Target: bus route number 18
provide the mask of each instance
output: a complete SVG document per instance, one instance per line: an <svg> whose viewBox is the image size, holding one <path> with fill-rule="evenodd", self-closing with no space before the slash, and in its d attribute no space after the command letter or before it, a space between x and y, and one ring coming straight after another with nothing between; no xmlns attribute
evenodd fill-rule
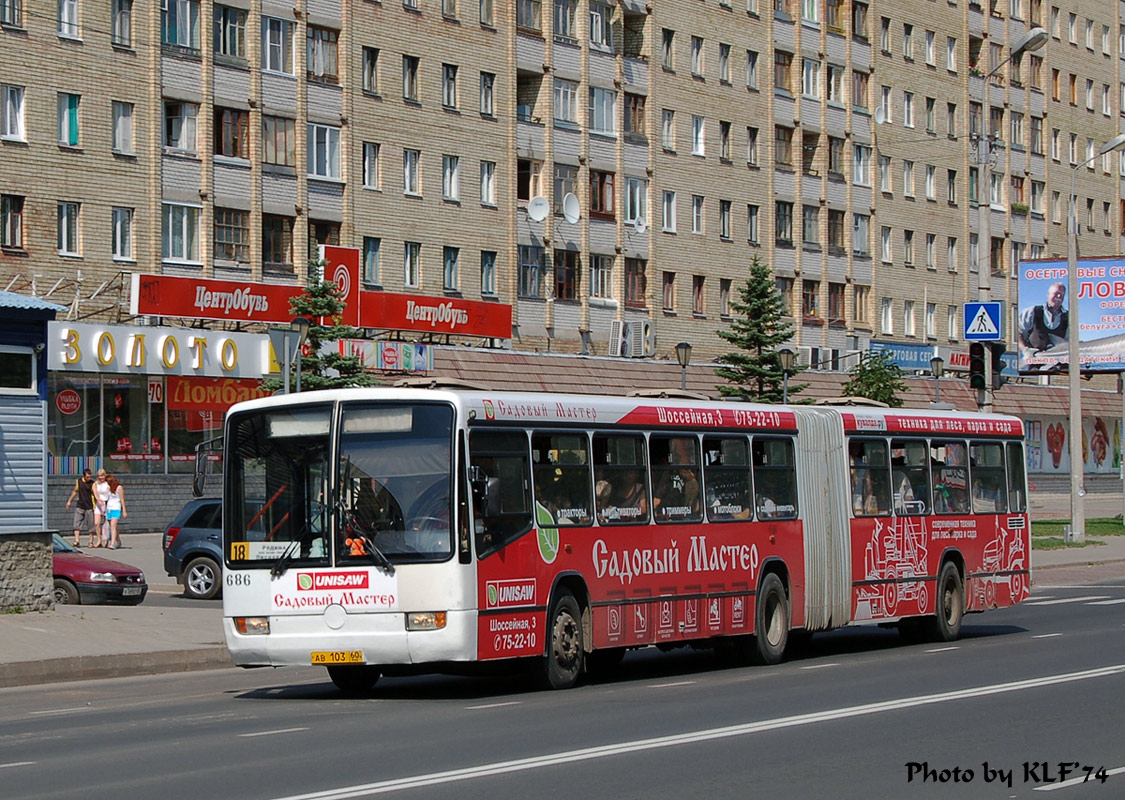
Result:
<svg viewBox="0 0 1125 800"><path fill-rule="evenodd" d="M249 542L237 542L235 543L231 543L230 548L231 548L230 557L232 561L249 560L250 556Z"/></svg>

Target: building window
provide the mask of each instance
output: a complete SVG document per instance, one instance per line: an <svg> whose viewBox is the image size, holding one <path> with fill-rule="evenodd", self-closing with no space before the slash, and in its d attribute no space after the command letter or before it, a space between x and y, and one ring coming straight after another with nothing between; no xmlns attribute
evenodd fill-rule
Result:
<svg viewBox="0 0 1125 800"><path fill-rule="evenodd" d="M294 24L290 21L268 17L262 17L263 41L263 70L293 75L293 44Z"/></svg>
<svg viewBox="0 0 1125 800"><path fill-rule="evenodd" d="M590 216L600 218L613 219L615 214L615 206L614 185L615 177L614 173L595 170L590 170ZM667 200L667 192L664 199Z"/></svg>
<svg viewBox="0 0 1125 800"><path fill-rule="evenodd" d="M915 316L914 311L915 305L915 301L911 300L904 300L904 336L915 336Z"/></svg>
<svg viewBox="0 0 1125 800"><path fill-rule="evenodd" d="M483 205L492 206L496 206L496 192L495 181L496 163L489 161L482 161L480 164L480 200Z"/></svg>
<svg viewBox="0 0 1125 800"><path fill-rule="evenodd" d="M817 318L820 316L819 311L819 281L802 280L802 315L807 318Z"/></svg>
<svg viewBox="0 0 1125 800"><path fill-rule="evenodd" d="M114 207L111 214L112 236L112 256L114 260L132 260L133 256L132 237L133 208Z"/></svg>
<svg viewBox="0 0 1125 800"><path fill-rule="evenodd" d="M162 258L167 261L179 261L199 264L199 207L165 203L163 207L162 224Z"/></svg>
<svg viewBox="0 0 1125 800"><path fill-rule="evenodd" d="M494 17L493 0L480 0L479 13L481 25L491 27L494 23Z"/></svg>
<svg viewBox="0 0 1125 800"><path fill-rule="evenodd" d="M362 69L361 78L363 91L372 94L379 94L379 89L378 68L380 51L378 48L366 47L362 47Z"/></svg>
<svg viewBox="0 0 1125 800"><path fill-rule="evenodd" d="M459 202L459 157L451 155L443 155L443 167L442 188L443 200Z"/></svg>
<svg viewBox="0 0 1125 800"><path fill-rule="evenodd" d="M111 107L112 111L112 150L117 153L131 156L134 152L133 104L114 100Z"/></svg>
<svg viewBox="0 0 1125 800"><path fill-rule="evenodd" d="M636 137L643 137L646 132L645 120L646 116L645 109L646 105L645 96L636 94L626 93L626 110L624 124L624 130L626 134L630 134Z"/></svg>
<svg viewBox="0 0 1125 800"><path fill-rule="evenodd" d="M579 252L571 250L554 250L554 276L553 295L556 299L565 300L577 300L577 289L580 277Z"/></svg>
<svg viewBox="0 0 1125 800"><path fill-rule="evenodd" d="M531 198L542 194L542 162L528 159L517 159L517 201L528 202Z"/></svg>
<svg viewBox="0 0 1125 800"><path fill-rule="evenodd" d="M625 223L637 226L647 224L648 218L647 210L648 190L648 181L644 179L626 177L626 194Z"/></svg>
<svg viewBox="0 0 1125 800"><path fill-rule="evenodd" d="M589 123L591 132L611 136L616 135L616 94L614 90L597 87L590 87L590 110Z"/></svg>
<svg viewBox="0 0 1125 800"><path fill-rule="evenodd" d="M868 215L853 213L853 224L852 243L853 253L857 256L865 257L869 256L870 218Z"/></svg>
<svg viewBox="0 0 1125 800"><path fill-rule="evenodd" d="M545 253L544 248L537 246L520 245L518 249L519 265L519 278L518 293L520 297L529 297L536 298L543 297L543 274L545 266Z"/></svg>
<svg viewBox="0 0 1125 800"><path fill-rule="evenodd" d="M457 65L447 64L443 64L442 69L442 103L444 108L450 109L454 109L458 108L458 84L457 79L458 73L458 69Z"/></svg>
<svg viewBox="0 0 1125 800"><path fill-rule="evenodd" d="M79 145L79 111L80 95L69 93L57 93L57 125L58 143L61 145L75 147Z"/></svg>
<svg viewBox="0 0 1125 800"><path fill-rule="evenodd" d="M869 73L853 70L853 84L852 101L853 107L865 110L869 108Z"/></svg>
<svg viewBox="0 0 1125 800"><path fill-rule="evenodd" d="M490 117L494 117L494 97L495 75L492 73L482 72L480 75L480 112L483 116Z"/></svg>
<svg viewBox="0 0 1125 800"><path fill-rule="evenodd" d="M957 307L950 304L947 308L947 335L950 340L956 340L958 328L957 325Z"/></svg>
<svg viewBox="0 0 1125 800"><path fill-rule="evenodd" d="M338 30L318 27L310 25L306 30L306 70L307 77L310 81L334 84L338 82Z"/></svg>
<svg viewBox="0 0 1125 800"><path fill-rule="evenodd" d="M496 252L492 251L481 251L481 291L482 295L494 296L497 292L496 285Z"/></svg>
<svg viewBox="0 0 1125 800"><path fill-rule="evenodd" d="M728 240L731 238L731 201L727 200L719 200L719 235L721 239Z"/></svg>
<svg viewBox="0 0 1125 800"><path fill-rule="evenodd" d="M802 94L807 97L815 99L819 99L820 81L820 62L816 60L807 58L802 60Z"/></svg>
<svg viewBox="0 0 1125 800"><path fill-rule="evenodd" d="M855 323L866 325L869 320L869 305L870 287L856 285L854 288L854 317Z"/></svg>
<svg viewBox="0 0 1125 800"><path fill-rule="evenodd" d="M249 264L249 211L217 208L214 211L214 256L216 260L235 262Z"/></svg>
<svg viewBox="0 0 1125 800"><path fill-rule="evenodd" d="M247 59L246 30L247 10L229 7L216 4L214 8L213 49L216 55L243 60Z"/></svg>
<svg viewBox="0 0 1125 800"><path fill-rule="evenodd" d="M720 279L719 302L720 316L724 317L729 317L731 312L731 293L732 283L731 279Z"/></svg>
<svg viewBox="0 0 1125 800"><path fill-rule="evenodd" d="M363 283L376 286L381 284L380 256L381 250L381 238L365 236L363 240Z"/></svg>
<svg viewBox="0 0 1125 800"><path fill-rule="evenodd" d="M792 143L793 129L789 127L777 125L775 129L775 164L788 167L792 167Z"/></svg>
<svg viewBox="0 0 1125 800"><path fill-rule="evenodd" d="M570 124L576 124L578 119L578 83L571 81L556 78L554 84L554 121Z"/></svg>
<svg viewBox="0 0 1125 800"><path fill-rule="evenodd" d="M418 78L419 68L419 58L414 56L404 55L402 60L403 84L403 99L412 102L419 102Z"/></svg>
<svg viewBox="0 0 1125 800"><path fill-rule="evenodd" d="M612 22L612 9L607 5L597 2L590 2L589 9L590 33L590 42L592 47L606 51L612 51L613 45Z"/></svg>
<svg viewBox="0 0 1125 800"><path fill-rule="evenodd" d="M412 195L417 195L421 193L420 170L420 151L412 149L404 149L403 154L403 189L405 194Z"/></svg>
<svg viewBox="0 0 1125 800"><path fill-rule="evenodd" d="M845 284L829 282L828 287L828 324L841 325L845 323Z"/></svg>
<svg viewBox="0 0 1125 800"><path fill-rule="evenodd" d="M892 229L888 226L881 226L881 261L889 265L893 260L892 237Z"/></svg>
<svg viewBox="0 0 1125 800"><path fill-rule="evenodd" d="M756 127L751 127L747 126L747 148L746 159L748 164L757 166L759 162L758 137L759 129Z"/></svg>
<svg viewBox="0 0 1125 800"><path fill-rule="evenodd" d="M416 242L404 242L404 286L411 288L417 288L420 283L420 256L421 244Z"/></svg>
<svg viewBox="0 0 1125 800"><path fill-rule="evenodd" d="M293 218L271 215L263 215L262 228L263 234L262 238L263 264L292 270L292 260Z"/></svg>
<svg viewBox="0 0 1125 800"><path fill-rule="evenodd" d="M802 217L802 242L807 249L820 250L819 229L819 206L811 205L804 205Z"/></svg>
<svg viewBox="0 0 1125 800"><path fill-rule="evenodd" d="M246 159L249 159L249 128L250 114L245 111L233 109L216 108L214 115L214 128L215 146L214 151L216 155Z"/></svg>
<svg viewBox="0 0 1125 800"><path fill-rule="evenodd" d="M443 291L457 291L459 288L459 248L447 246L443 247Z"/></svg>
<svg viewBox="0 0 1125 800"><path fill-rule="evenodd" d="M380 189L380 147L379 143L363 142L363 161L362 165L363 175L363 187L376 190Z"/></svg>
<svg viewBox="0 0 1125 800"><path fill-rule="evenodd" d="M705 277L701 275L693 275L693 314L696 316L702 316L705 312L704 293Z"/></svg>
<svg viewBox="0 0 1125 800"><path fill-rule="evenodd" d="M777 245L785 247L792 247L793 239L793 206L792 202L784 201L776 201L775 216L775 240Z"/></svg>
<svg viewBox="0 0 1125 800"><path fill-rule="evenodd" d="M747 204L747 239L749 243L756 245L760 243L759 236L759 229L760 207L754 204Z"/></svg>
<svg viewBox="0 0 1125 800"><path fill-rule="evenodd" d="M296 163L295 154L295 120L280 117L268 116L263 116L263 159L265 163L294 167Z"/></svg>
<svg viewBox="0 0 1125 800"><path fill-rule="evenodd" d="M731 45L719 43L719 74L720 82L729 85L731 82L731 74L730 59Z"/></svg>
<svg viewBox="0 0 1125 800"><path fill-rule="evenodd" d="M564 213L564 202L567 195L576 192L578 170L577 166L556 163L554 167L554 190L555 212L560 215Z"/></svg>
<svg viewBox="0 0 1125 800"><path fill-rule="evenodd" d="M845 212L841 210L828 209L828 250L831 255L842 255L845 253L844 244L844 234Z"/></svg>
<svg viewBox="0 0 1125 800"><path fill-rule="evenodd" d="M644 308L647 291L647 280L646 273L647 263L644 259L625 258L625 303L627 307Z"/></svg>
<svg viewBox="0 0 1125 800"><path fill-rule="evenodd" d="M23 9L23 0L0 0L0 24L11 26L17 28L23 27L22 11Z"/></svg>
<svg viewBox="0 0 1125 800"><path fill-rule="evenodd" d="M336 127L314 124L309 124L307 129L308 141L308 172L310 176L339 180L341 176L340 161L340 128Z"/></svg>
<svg viewBox="0 0 1125 800"><path fill-rule="evenodd" d="M59 36L71 38L77 38L79 34L78 0L59 0L58 5L57 31ZM196 10L198 14L198 6Z"/></svg>
<svg viewBox="0 0 1125 800"><path fill-rule="evenodd" d="M758 53L755 51L747 50L746 75L746 84L748 88L756 91L758 88Z"/></svg>
<svg viewBox="0 0 1125 800"><path fill-rule="evenodd" d="M24 87L6 84L0 84L0 125L0 136L8 139L25 140L24 111Z"/></svg>
<svg viewBox="0 0 1125 800"><path fill-rule="evenodd" d="M926 250L925 259L926 257L926 267L930 269L936 269L936 234L927 233L925 242Z"/></svg>
<svg viewBox="0 0 1125 800"><path fill-rule="evenodd" d="M670 71L674 71L674 53L675 31L668 29L662 29L661 58L662 68Z"/></svg>
<svg viewBox="0 0 1125 800"><path fill-rule="evenodd" d="M442 14L447 17L456 18L457 14L457 4L456 0L442 0Z"/></svg>
<svg viewBox="0 0 1125 800"><path fill-rule="evenodd" d="M111 41L115 45L129 48L132 44L132 0L113 0L111 6Z"/></svg>
<svg viewBox="0 0 1125 800"><path fill-rule="evenodd" d="M188 153L195 153L197 148L196 139L198 108L198 104L173 101L166 101L164 105L164 144L167 149Z"/></svg>
<svg viewBox="0 0 1125 800"><path fill-rule="evenodd" d="M24 196L6 195L0 195L0 247L15 249L23 249L23 216Z"/></svg>
<svg viewBox="0 0 1125 800"><path fill-rule="evenodd" d="M957 272L957 237L947 237L947 268L949 272Z"/></svg>
<svg viewBox="0 0 1125 800"><path fill-rule="evenodd" d="M691 70L692 75L696 77L702 77L704 72L704 62L703 39L700 37L692 36L690 42Z"/></svg>
<svg viewBox="0 0 1125 800"><path fill-rule="evenodd" d="M662 147L666 150L674 152L676 148L675 125L675 114L674 110L666 109L662 109Z"/></svg>
<svg viewBox="0 0 1125 800"><path fill-rule="evenodd" d="M555 0L554 7L554 34L557 40L561 40L573 44L577 44L577 0Z"/></svg>
<svg viewBox="0 0 1125 800"><path fill-rule="evenodd" d="M612 271L613 257L605 255L591 255L591 296L602 298L612 298L613 294Z"/></svg>
<svg viewBox="0 0 1125 800"><path fill-rule="evenodd" d="M774 81L774 89L784 94L791 92L792 82L792 54L779 50L775 50Z"/></svg>
<svg viewBox="0 0 1125 800"><path fill-rule="evenodd" d="M903 231L904 263L908 266L914 265L914 231L907 229Z"/></svg>
<svg viewBox="0 0 1125 800"><path fill-rule="evenodd" d="M665 232L675 233L677 226L677 201L676 192L665 190L663 194L662 221L662 230Z"/></svg>
<svg viewBox="0 0 1125 800"><path fill-rule="evenodd" d="M692 155L705 156L705 117L693 114L692 121Z"/></svg>
<svg viewBox="0 0 1125 800"><path fill-rule="evenodd" d="M854 148L853 175L853 182L858 185L863 186L870 186L870 168L871 150L870 146L856 144Z"/></svg>
<svg viewBox="0 0 1125 800"><path fill-rule="evenodd" d="M893 300L890 298L882 298L881 303L881 333L886 334L893 334Z"/></svg>
<svg viewBox="0 0 1125 800"><path fill-rule="evenodd" d="M936 338L936 304L932 303L927 303L925 307L925 335L929 338Z"/></svg>
<svg viewBox="0 0 1125 800"><path fill-rule="evenodd" d="M704 197L699 195L693 195L692 200L692 234L704 234Z"/></svg>
<svg viewBox="0 0 1125 800"><path fill-rule="evenodd" d="M537 32L541 31L541 0L517 0L517 27Z"/></svg>

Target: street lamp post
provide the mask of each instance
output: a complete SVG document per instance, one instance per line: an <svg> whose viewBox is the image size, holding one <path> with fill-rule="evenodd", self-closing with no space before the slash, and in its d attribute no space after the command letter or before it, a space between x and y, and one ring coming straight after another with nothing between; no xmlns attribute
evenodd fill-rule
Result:
<svg viewBox="0 0 1125 800"><path fill-rule="evenodd" d="M690 360L692 348L691 344L687 342L680 342L675 347L675 352L677 360L681 367L681 389L686 391L686 370Z"/></svg>
<svg viewBox="0 0 1125 800"><path fill-rule="evenodd" d="M1078 170L1105 154L1125 147L1125 134L1120 134L1104 144L1097 154L1072 167L1070 186L1068 228L1068 267L1067 271L1069 303L1068 326L1068 362L1070 461L1071 485L1071 526L1069 540L1080 544L1085 541L1084 486L1083 480L1084 464L1082 453L1081 364L1079 333L1079 286L1077 273L1078 223L1075 189L1075 181Z"/></svg>
<svg viewBox="0 0 1125 800"><path fill-rule="evenodd" d="M992 192L990 137L986 127L983 135L977 142L976 160L981 169L978 190L978 301L987 302L990 297L990 282L992 245L991 238L991 210ZM1048 32L1041 27L1033 27L1026 32L1012 47L1007 57L984 76L984 107L989 109L989 80L1012 60L1023 53L1039 50L1049 38ZM985 385L978 403L984 411L992 411L991 392L992 379L990 361L985 361ZM988 118L982 118L982 127L989 124ZM979 196L984 193L984 202L980 203Z"/></svg>
<svg viewBox="0 0 1125 800"><path fill-rule="evenodd" d="M930 361L931 371L935 381L935 404L940 403L940 380L944 371L944 360L939 356L934 356Z"/></svg>
<svg viewBox="0 0 1125 800"><path fill-rule="evenodd" d="M308 334L311 324L309 319L302 316L298 316L292 320L291 324L293 329L297 331L298 337L296 348L296 374L295 391L299 393L301 389L302 359L302 348Z"/></svg>
<svg viewBox="0 0 1125 800"><path fill-rule="evenodd" d="M782 348L778 353L780 365L783 375L783 404L787 404L788 380L789 375L795 365L796 357L795 353L789 348Z"/></svg>

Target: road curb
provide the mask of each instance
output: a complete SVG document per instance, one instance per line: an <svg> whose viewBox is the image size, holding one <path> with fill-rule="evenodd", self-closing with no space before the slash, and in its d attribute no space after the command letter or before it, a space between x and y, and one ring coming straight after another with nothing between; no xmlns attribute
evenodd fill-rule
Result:
<svg viewBox="0 0 1125 800"><path fill-rule="evenodd" d="M0 688L82 680L227 668L234 667L226 646L117 655L82 656L0 664Z"/></svg>
<svg viewBox="0 0 1125 800"><path fill-rule="evenodd" d="M1033 562L1032 567L1033 571L1042 571L1067 568L1084 567L1090 567L1125 563L1125 559L1120 558L1116 559L1094 559L1087 561L1083 561L1067 563L1047 564L1038 564Z"/></svg>

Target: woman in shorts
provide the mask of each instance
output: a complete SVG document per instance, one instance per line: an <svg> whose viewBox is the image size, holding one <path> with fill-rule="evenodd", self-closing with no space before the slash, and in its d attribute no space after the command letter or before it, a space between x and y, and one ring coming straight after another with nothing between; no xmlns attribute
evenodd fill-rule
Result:
<svg viewBox="0 0 1125 800"><path fill-rule="evenodd" d="M120 540L118 530L119 519L127 518L124 495L124 489L114 476L108 475L107 482L110 492L106 502L106 530L103 534L103 541L108 537L108 542L104 545L111 549L120 549Z"/></svg>

